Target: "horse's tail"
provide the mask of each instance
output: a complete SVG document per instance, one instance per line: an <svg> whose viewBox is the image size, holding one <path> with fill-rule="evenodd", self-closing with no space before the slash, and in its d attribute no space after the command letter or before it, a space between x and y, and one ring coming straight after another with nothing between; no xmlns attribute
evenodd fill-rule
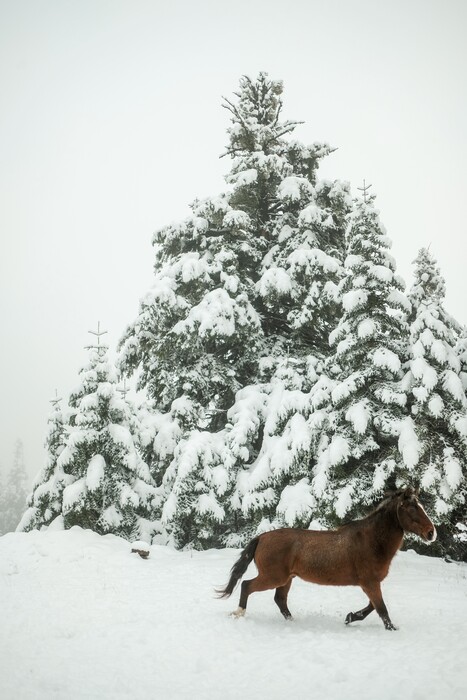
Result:
<svg viewBox="0 0 467 700"><path fill-rule="evenodd" d="M239 581L245 573L254 556L259 540L259 535L249 542L232 568L230 578L225 588L216 591L219 598L226 598L231 595Z"/></svg>

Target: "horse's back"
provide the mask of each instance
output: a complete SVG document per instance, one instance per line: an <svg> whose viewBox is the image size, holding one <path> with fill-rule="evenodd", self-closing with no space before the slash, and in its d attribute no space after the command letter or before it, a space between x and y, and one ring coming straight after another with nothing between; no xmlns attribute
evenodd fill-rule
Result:
<svg viewBox="0 0 467 700"><path fill-rule="evenodd" d="M264 533L260 536L255 556L255 561L259 571L266 575L288 577L297 576L307 581L327 585L353 585L356 581L356 573L352 553L352 548L345 530L325 530L321 531L284 528Z"/></svg>

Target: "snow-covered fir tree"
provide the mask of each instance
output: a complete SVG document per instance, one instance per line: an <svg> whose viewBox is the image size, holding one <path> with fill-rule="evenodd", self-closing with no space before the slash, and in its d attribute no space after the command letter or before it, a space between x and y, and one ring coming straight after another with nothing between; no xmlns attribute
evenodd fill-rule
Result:
<svg viewBox="0 0 467 700"><path fill-rule="evenodd" d="M138 318L128 329L121 345L120 366L127 374L139 369L139 387L146 390L156 416L153 426L156 430L150 464L156 483L163 488L169 501L163 516L179 545L191 542L190 518L199 515L213 526L219 515L218 499L225 493L226 484L216 485L211 479L210 468L204 469L204 464L210 453L196 456L178 472L178 446L197 431L207 434L222 429L226 419L226 412L239 389L255 377L262 332L259 314L252 305L252 275L259 262L258 242L252 234L252 224L248 213L231 205L227 193L202 202L196 201L192 206L193 214L186 221L166 227L155 234L155 280L152 288L141 303ZM187 498L181 496L187 468L196 485Z"/></svg>
<svg viewBox="0 0 467 700"><path fill-rule="evenodd" d="M202 455L185 466L180 473L173 463L178 445L195 431L217 431L225 422L225 414L241 384L254 378L261 332L259 316L250 302L247 273L250 252L243 230L245 215L230 208L225 197L193 205L194 215L188 220L156 233L156 278L153 288L142 301L138 318L127 331L122 349L120 367L128 373L139 367L139 388L145 388L155 413L153 425L156 430L150 457L151 470L157 485L178 504L172 509L166 508L164 516L179 546L191 542L190 517L202 510L204 521L214 523L218 518L217 498L222 496L225 485L215 486L208 471L204 471ZM186 499L180 497L179 482L186 477L184 469L199 473L195 479L196 487ZM207 503L206 496L210 494L212 498Z"/></svg>
<svg viewBox="0 0 467 700"><path fill-rule="evenodd" d="M62 514L62 505L63 491L66 486L72 483L73 478L70 474L66 474L62 466L58 464L58 460L64 448L66 440L66 420L60 405L61 399L56 398L52 400L53 409L48 419L48 430L45 441L46 461L44 467L40 470L35 479L32 492L28 498L28 507L21 520L17 530L27 531L49 525Z"/></svg>
<svg viewBox="0 0 467 700"><path fill-rule="evenodd" d="M232 156L232 169L226 179L235 187L229 201L248 215L250 223L250 236L255 252L251 277L256 283L256 307L261 313L263 331L266 338L279 339L279 355L284 354L283 336L286 331L289 344L298 345L298 339L292 337L302 331L307 341L312 318L317 326L316 335L322 335L320 323L327 313L318 313L330 295L330 280L338 271L338 260L343 254L345 219L350 201L347 183L317 182L317 170L320 160L334 150L328 144L316 143L306 146L298 141L284 137L291 134L299 122L281 121L283 87L281 81L270 81L266 74L260 74L256 82L245 76L241 81L236 104L226 100L225 105L231 114L230 141L226 152ZM324 260L328 252L332 259Z"/></svg>
<svg viewBox="0 0 467 700"><path fill-rule="evenodd" d="M324 376L318 377L312 364L304 369L298 362L295 368L286 357L283 366L279 367L269 383L250 386L239 392L236 403L229 413L233 424L228 437L232 453L237 454L245 466L238 473L237 486L234 496L249 525L242 534L241 543L255 532L282 526L308 526L316 511L316 501L310 489L311 463L323 418L323 405L329 393L330 381ZM259 450L255 452L249 446L259 434L261 441ZM307 389L314 376L315 380L310 390Z"/></svg>
<svg viewBox="0 0 467 700"><path fill-rule="evenodd" d="M67 485L63 492L62 510L65 529L76 525L91 529L101 534L111 533L130 539L139 539L150 541L154 530L152 519L152 502L158 496L147 466L142 460L138 447L138 429L131 403L118 392L117 382L118 376L115 368L108 359L108 347L99 343L89 348L89 361L80 372L81 382L70 396L71 417L65 446L57 460L58 467L73 478L72 483Z"/></svg>
<svg viewBox="0 0 467 700"><path fill-rule="evenodd" d="M342 259L344 224L349 205L348 188L337 183L317 183L316 171L319 160L332 150L325 144L304 145L288 138L297 123L282 120L282 83L262 74L255 80L243 77L235 101L224 100L231 117L227 153L232 159L232 168L226 179L231 188L221 196L193 204L193 217L156 233L155 285L141 304L139 316L129 328L122 342L121 366L127 373L139 368L140 386L146 388L157 414L151 466L156 479L168 496L162 516L179 545L193 542L193 532L203 532L206 544L223 535L237 534L245 514L237 484L236 470L252 463L262 448L265 413L260 411L246 432L239 426L245 405L242 392L248 387L268 397L278 376L298 375L295 364L307 365L306 347L319 345L322 351L329 316L317 312L334 300L335 283L339 276L339 254ZM312 327L312 318L317 330L306 335L305 326ZM284 364L283 357L289 353L290 361ZM252 399L258 408L262 400Z"/></svg>
<svg viewBox="0 0 467 700"><path fill-rule="evenodd" d="M365 511L389 486L420 482L442 522L466 524L466 439L467 337L443 309L444 285L429 254L422 251L417 262L416 281L408 301L372 197L352 201L348 183L318 179L318 163L334 149L325 143L303 144L292 137L298 122L282 119L282 84L261 73L255 81L244 75L233 98L223 100L230 117L226 154L231 162L224 193L191 204L191 216L154 234L154 282L119 344L118 369L127 376L134 375L144 398L137 408L116 390L117 372L108 360L107 347L97 343L81 373L81 384L72 394L66 422L56 410L49 419L48 460L36 483L22 525L25 530L60 521L66 528L76 524L104 533L184 547L238 546L256 532L283 525L307 527L314 521L330 525Z"/></svg>
<svg viewBox="0 0 467 700"><path fill-rule="evenodd" d="M467 401L465 393L464 337L458 324L444 309L445 284L435 260L428 249L421 248L415 261L415 279L410 294L413 309L411 317L408 369L405 379L410 415L408 419L410 426L406 447L409 460L409 475L420 485L425 497L430 500L439 521L447 526L450 522L467 519Z"/></svg>
<svg viewBox="0 0 467 700"><path fill-rule="evenodd" d="M374 206L374 196L357 201L347 241L346 272L339 289L342 305L342 315L330 338L332 352L326 364L327 373L334 384L313 472L312 491L318 501L320 514L331 523L362 511L378 497L389 484L398 460L397 447L407 398L400 384L408 328L406 320L410 305L404 293L404 281L397 275L394 258L389 254L390 243Z"/></svg>
<svg viewBox="0 0 467 700"><path fill-rule="evenodd" d="M10 532L15 531L20 521L25 509L27 495L26 491L27 477L24 459L24 449L22 440L18 439L15 444L13 462L12 466L6 476L5 483L2 493L0 519L0 532L3 534Z"/></svg>
<svg viewBox="0 0 467 700"><path fill-rule="evenodd" d="M260 529L282 524L301 525L309 523L314 504L309 485L309 464L322 404L328 389L326 379L318 381L323 361L328 353L328 337L338 311L337 285L342 277L346 227L352 206L348 182L319 180L317 173L319 161L333 150L326 144L317 143L307 147L296 140L281 144L289 166L274 192L275 212L270 246L262 261L260 278L256 285L267 341L267 350L260 359L257 383L244 390L230 413L236 421L229 436L232 451L239 456L243 468L239 474L235 496L244 513L253 524L260 519ZM258 449L250 449L256 441Z"/></svg>

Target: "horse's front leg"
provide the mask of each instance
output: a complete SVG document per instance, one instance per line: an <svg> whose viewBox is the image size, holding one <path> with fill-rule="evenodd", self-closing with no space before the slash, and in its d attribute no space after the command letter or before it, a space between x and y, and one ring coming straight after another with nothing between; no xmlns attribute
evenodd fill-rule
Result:
<svg viewBox="0 0 467 700"><path fill-rule="evenodd" d="M361 588L365 592L374 608L382 620L384 625L387 630L395 630L397 629L393 624L391 620L386 606L383 599L381 591L380 582L369 582L371 583L361 584Z"/></svg>
<svg viewBox="0 0 467 700"><path fill-rule="evenodd" d="M355 612L349 612L345 619L345 624L351 623L355 621L361 621L365 619L374 609L373 605L370 600L369 603L365 608Z"/></svg>

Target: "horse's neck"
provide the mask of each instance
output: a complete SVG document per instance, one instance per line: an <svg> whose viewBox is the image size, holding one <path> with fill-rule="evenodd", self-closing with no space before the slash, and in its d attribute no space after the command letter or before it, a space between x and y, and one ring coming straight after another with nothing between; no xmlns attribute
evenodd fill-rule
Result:
<svg viewBox="0 0 467 700"><path fill-rule="evenodd" d="M384 549L391 558L396 554L402 544L404 533L398 520L396 510L392 506L373 513L370 517L373 521L374 535L375 541L380 549Z"/></svg>

